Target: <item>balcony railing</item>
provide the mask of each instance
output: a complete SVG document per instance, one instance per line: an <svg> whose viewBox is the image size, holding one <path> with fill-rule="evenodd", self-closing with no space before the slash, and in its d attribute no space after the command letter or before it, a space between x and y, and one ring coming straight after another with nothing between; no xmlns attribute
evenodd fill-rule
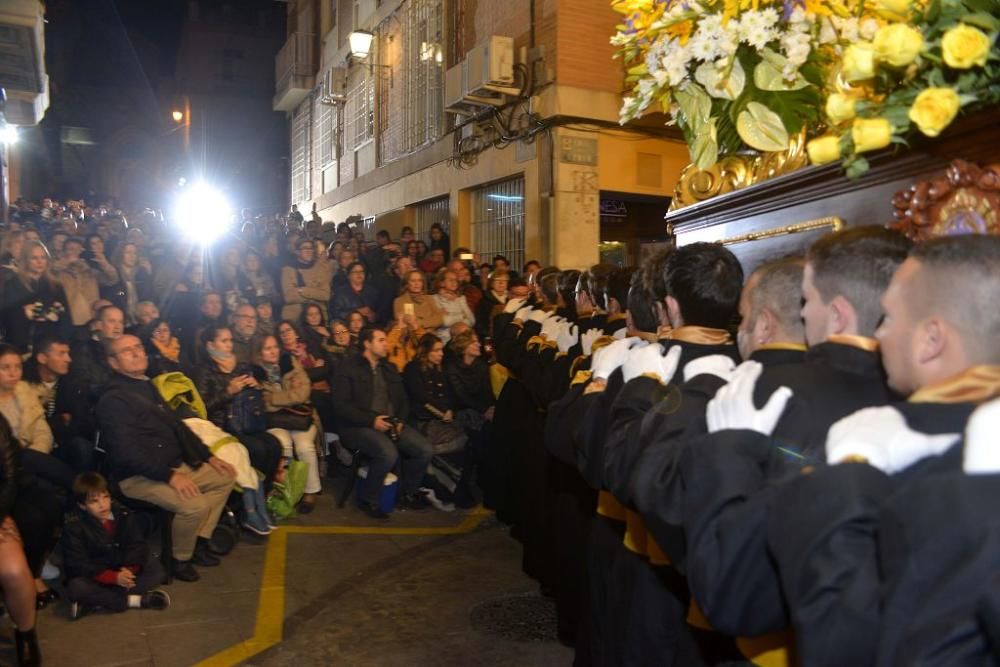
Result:
<svg viewBox="0 0 1000 667"><path fill-rule="evenodd" d="M299 77L313 77L317 73L318 63L315 34L296 32L290 35L276 56L276 90L279 96L289 87L297 87L295 79ZM313 86L311 81L306 83L307 87Z"/></svg>

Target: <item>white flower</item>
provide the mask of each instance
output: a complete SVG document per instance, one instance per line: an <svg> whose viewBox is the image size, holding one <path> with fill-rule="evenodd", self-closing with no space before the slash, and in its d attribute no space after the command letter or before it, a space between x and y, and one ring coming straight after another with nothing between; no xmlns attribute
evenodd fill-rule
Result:
<svg viewBox="0 0 1000 667"><path fill-rule="evenodd" d="M769 42L773 40L775 35L772 31L763 28L759 28L749 32L745 39L746 43L757 49L761 49Z"/></svg>
<svg viewBox="0 0 1000 667"><path fill-rule="evenodd" d="M689 43L689 47L693 58L705 62L710 61L715 59L718 52L717 43L715 39L694 38Z"/></svg>
<svg viewBox="0 0 1000 667"><path fill-rule="evenodd" d="M804 9L800 6L796 6L793 10L788 19L788 23L793 24L798 24L807 22L809 18Z"/></svg>
<svg viewBox="0 0 1000 667"><path fill-rule="evenodd" d="M880 27L878 21L872 18L867 18L860 22L859 31L861 36L864 40L869 41L873 39L875 34Z"/></svg>
<svg viewBox="0 0 1000 667"><path fill-rule="evenodd" d="M652 74L655 80L657 85L664 86L668 81L668 74L665 70L661 69L656 69Z"/></svg>
<svg viewBox="0 0 1000 667"><path fill-rule="evenodd" d="M687 67L679 63L672 63L667 68L667 73L669 77L669 84L672 88L678 86L687 76Z"/></svg>
<svg viewBox="0 0 1000 667"><path fill-rule="evenodd" d="M773 27L778 22L779 16L777 11L772 8L766 8L760 12L764 25L769 28Z"/></svg>

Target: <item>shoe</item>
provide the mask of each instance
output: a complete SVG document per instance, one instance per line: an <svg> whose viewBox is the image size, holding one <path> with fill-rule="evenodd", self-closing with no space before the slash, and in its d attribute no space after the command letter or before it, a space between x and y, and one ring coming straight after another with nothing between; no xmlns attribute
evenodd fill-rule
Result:
<svg viewBox="0 0 1000 667"><path fill-rule="evenodd" d="M190 561L194 565L209 567L217 566L222 562L219 558L210 552L206 544L198 543L195 548L193 555Z"/></svg>
<svg viewBox="0 0 1000 667"><path fill-rule="evenodd" d="M431 506L425 494L420 492L415 493L403 496L399 502L399 506L404 509L413 510L417 511L426 509Z"/></svg>
<svg viewBox="0 0 1000 667"><path fill-rule="evenodd" d="M389 515L376 506L363 501L358 501L358 507L366 514L372 518L380 520L388 520Z"/></svg>
<svg viewBox="0 0 1000 667"><path fill-rule="evenodd" d="M200 575L193 566L191 560L185 561L180 561L174 558L172 565L173 577L181 581L188 582L195 582L200 579Z"/></svg>
<svg viewBox="0 0 1000 667"><path fill-rule="evenodd" d="M351 467L354 459L354 454L343 446L338 439L338 441L334 441L333 445L336 457L340 464L346 467Z"/></svg>
<svg viewBox="0 0 1000 667"><path fill-rule="evenodd" d="M22 667L36 667L41 665L41 658L37 641L36 631L34 629L27 631L15 630L15 637L17 664Z"/></svg>
<svg viewBox="0 0 1000 667"><path fill-rule="evenodd" d="M41 610L47 607L52 602L59 598L59 594L53 589L49 589L45 591L36 593L36 610Z"/></svg>
<svg viewBox="0 0 1000 667"><path fill-rule="evenodd" d="M146 609L163 610L169 607L171 603L169 595L164 591L160 589L154 589L142 594L140 604L141 608Z"/></svg>
<svg viewBox="0 0 1000 667"><path fill-rule="evenodd" d="M40 578L44 580L57 580L60 576L60 569L47 560L44 564Z"/></svg>
<svg viewBox="0 0 1000 667"><path fill-rule="evenodd" d="M423 494L427 502L437 510L445 512L451 512L455 510L455 504L439 499L433 489L425 488L423 487L418 490L418 494Z"/></svg>
<svg viewBox="0 0 1000 667"><path fill-rule="evenodd" d="M278 523L277 521L268 508L266 502L266 497L261 486L260 492L256 494L255 499L256 510L263 522L271 529L278 528Z"/></svg>
<svg viewBox="0 0 1000 667"><path fill-rule="evenodd" d="M243 527L258 535L265 536L270 534L272 530L265 520L260 515L257 511L252 512L248 512L242 524Z"/></svg>
<svg viewBox="0 0 1000 667"><path fill-rule="evenodd" d="M78 620L87 614L89 610L86 606L79 602L72 602L70 606L70 619L74 621Z"/></svg>
<svg viewBox="0 0 1000 667"><path fill-rule="evenodd" d="M310 514L315 508L317 500L317 494L311 493L305 493L297 507L297 511L301 514Z"/></svg>

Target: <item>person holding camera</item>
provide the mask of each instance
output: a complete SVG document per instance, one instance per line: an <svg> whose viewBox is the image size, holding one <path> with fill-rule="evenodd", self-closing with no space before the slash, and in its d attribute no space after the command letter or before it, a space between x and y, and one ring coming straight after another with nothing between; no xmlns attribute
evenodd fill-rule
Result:
<svg viewBox="0 0 1000 667"><path fill-rule="evenodd" d="M64 243L61 259L53 263L53 272L65 290L70 317L74 326L84 326L90 321L92 312L91 305L100 298L100 288L115 284L118 280L118 272L104 258L103 265L95 259L89 261L84 258L84 241L78 237L68 237Z"/></svg>
<svg viewBox="0 0 1000 667"><path fill-rule="evenodd" d="M333 384L335 409L341 427L340 436L348 446L356 448L370 459L368 476L359 496L359 506L371 517L381 519L389 518L378 507L378 499L386 476L400 461L400 506L407 509L422 509L428 506L427 500L419 491L424 474L433 456L432 444L416 429L403 424L411 411L400 373L386 360L388 349L386 332L379 328L365 328L360 335L361 354L348 356L337 368Z"/></svg>

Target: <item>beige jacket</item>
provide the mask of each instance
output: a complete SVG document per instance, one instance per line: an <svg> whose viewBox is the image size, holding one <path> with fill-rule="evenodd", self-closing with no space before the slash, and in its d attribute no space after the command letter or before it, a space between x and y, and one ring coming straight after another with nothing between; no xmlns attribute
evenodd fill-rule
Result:
<svg viewBox="0 0 1000 667"><path fill-rule="evenodd" d="M414 314L416 318L418 328L432 332L442 326L444 322L444 317L433 295L422 295L415 298L407 292L394 299L394 316L397 321L401 320L405 312L407 304L412 304Z"/></svg>
<svg viewBox="0 0 1000 667"><path fill-rule="evenodd" d="M72 263L56 262L54 268L54 274L63 287L67 298L67 307L74 326L85 325L92 318L92 304L100 298L99 286L107 286L115 284L118 280L117 271L109 265L107 272L94 270L84 259Z"/></svg>
<svg viewBox="0 0 1000 667"><path fill-rule="evenodd" d="M282 319L297 321L300 315L303 305L310 302L315 303L321 307L325 319L327 312L327 304L331 295L331 278L330 269L327 262L323 260L317 260L309 269L304 269L291 265L283 267L281 273L281 288L285 305L282 310ZM303 285L299 285L298 277L301 276Z"/></svg>
<svg viewBox="0 0 1000 667"><path fill-rule="evenodd" d="M15 387L14 394L14 399L12 403L2 404L4 414L10 423L14 434L23 447L47 454L53 450L53 436L46 420L43 408L34 389L26 381L19 381ZM14 410L13 416L7 413Z"/></svg>

